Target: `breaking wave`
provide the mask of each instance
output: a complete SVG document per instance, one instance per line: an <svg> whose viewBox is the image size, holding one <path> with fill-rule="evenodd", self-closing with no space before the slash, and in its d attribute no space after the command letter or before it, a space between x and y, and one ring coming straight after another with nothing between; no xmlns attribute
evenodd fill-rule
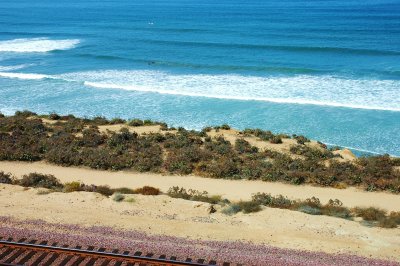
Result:
<svg viewBox="0 0 400 266"><path fill-rule="evenodd" d="M5 52L28 53L41 53L48 52L56 50L66 50L71 49L77 46L81 42L77 39L52 40L47 38L27 38L25 39L17 39L4 41L0 41L0 52Z"/></svg>
<svg viewBox="0 0 400 266"><path fill-rule="evenodd" d="M89 87L104 89L116 89L147 92L174 95L253 101L263 101L280 103L317 105L363 109L400 111L400 100L398 96L400 91L400 80L350 79L332 76L319 76L305 75L264 77L236 75L173 74L157 71L131 70L133 71L106 70L104 71L94 71L70 73L57 75L32 74L8 72L0 72L0 77L23 79L58 79L70 82L77 82Z"/></svg>

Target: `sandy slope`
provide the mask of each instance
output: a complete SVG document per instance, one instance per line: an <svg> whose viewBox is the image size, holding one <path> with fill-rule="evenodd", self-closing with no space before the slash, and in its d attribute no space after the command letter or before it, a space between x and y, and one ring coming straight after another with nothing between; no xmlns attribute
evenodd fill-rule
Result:
<svg viewBox="0 0 400 266"><path fill-rule="evenodd" d="M109 198L93 193L86 192L38 194L39 189L25 189L18 186L0 185L0 216L10 216L20 219L42 219L47 222L58 223L78 224L86 226L95 225L102 225L122 229L139 230L147 233L212 240L244 240L256 243L265 243L279 247L316 251L351 253L367 257L395 259L400 262L400 229L369 228L361 225L357 222L326 216L313 216L294 211L266 208L259 213L249 214L240 213L233 216L227 216L219 212L209 215L207 211L208 204L175 199L164 196L145 196L137 195L127 196L135 199L134 203L122 202L118 203Z"/></svg>
<svg viewBox="0 0 400 266"><path fill-rule="evenodd" d="M365 206L373 206L382 208L391 211L400 211L400 196L384 192L366 192L355 188L341 189L316 187L308 185L296 186L287 184L258 181L232 180L214 179L192 176L165 176L157 174L137 173L125 171L116 172L92 170L83 168L63 167L47 164L43 162L30 163L18 162L3 162L0 162L0 171L10 172L18 177L24 174L35 172L49 174L53 174L63 182L78 181L88 184L104 185L106 184L112 187L126 187L135 188L150 185L159 188L165 192L172 186L178 186L195 189L202 191L207 191L211 194L217 194L222 196L231 200L249 199L253 193L261 192L265 192L277 195L282 194L291 198L298 199L305 199L314 196L318 198L323 202L327 202L330 199L340 199L346 207Z"/></svg>

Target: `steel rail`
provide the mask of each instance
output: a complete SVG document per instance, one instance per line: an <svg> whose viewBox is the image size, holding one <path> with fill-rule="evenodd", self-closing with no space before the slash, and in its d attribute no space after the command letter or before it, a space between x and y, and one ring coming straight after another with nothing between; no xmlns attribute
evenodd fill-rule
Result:
<svg viewBox="0 0 400 266"><path fill-rule="evenodd" d="M115 260L121 262L134 263L132 264L139 263L140 265L169 266L178 266L182 265L193 266L207 266L216 265L216 261L210 261L210 263L204 263L188 261L184 261L172 259L166 259L165 255L161 256L165 258L156 258L149 256L135 255L130 255L125 252L123 254L115 252L98 251L94 250L90 250L75 248L61 247L53 245L41 244L36 244L24 242L19 241L17 242L10 240L0 240L0 248L8 247L14 249L21 249L27 251L48 252L67 255L71 255L81 257L96 259L100 259ZM18 264L6 263L1 263L0 261L0 265L16 265ZM231 265L228 263L224 263L224 265Z"/></svg>

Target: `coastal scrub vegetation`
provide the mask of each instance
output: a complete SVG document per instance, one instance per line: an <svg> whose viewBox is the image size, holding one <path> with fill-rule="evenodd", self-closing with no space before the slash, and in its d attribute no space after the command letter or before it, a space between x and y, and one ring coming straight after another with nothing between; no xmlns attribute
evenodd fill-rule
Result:
<svg viewBox="0 0 400 266"><path fill-rule="evenodd" d="M4 171L0 171L0 183L3 184L12 184L13 182L13 180L10 173L5 173Z"/></svg>
<svg viewBox="0 0 400 266"><path fill-rule="evenodd" d="M207 191L199 192L201 191L191 189L187 190L183 188L177 186L173 186L175 187L172 187L168 190L167 195L173 198L181 198L187 200L206 202L212 204L217 204L221 202L222 202L222 198L220 195L216 195L210 196Z"/></svg>
<svg viewBox="0 0 400 266"><path fill-rule="evenodd" d="M310 145L310 140L303 136L279 134L260 129L246 129L239 134L237 139L232 142L222 136L212 136L208 134L213 130L231 130L228 125L212 128L208 127L201 131L187 130L183 128L171 129L164 123L134 119L128 121L117 118L109 120L103 117L85 118L78 118L72 115L38 115L29 111L18 111L12 116L0 117L0 160L33 162L44 160L51 163L64 166L86 166L94 169L111 170L129 169L141 172L167 173L182 175L195 174L201 176L215 178L256 180L285 182L298 185L305 184L336 187L359 186L368 191L382 190L400 194L400 159L384 155L359 158L353 161L340 160L340 156L321 143L317 145ZM289 138L297 141L289 147L289 152L282 152L272 149L261 149L253 146L245 139L251 137L276 145ZM140 127L147 125L159 125L162 130L156 133L138 134L129 130L128 126ZM119 131L100 131L99 126L121 124L125 126ZM51 119L51 123L45 122Z"/></svg>
<svg viewBox="0 0 400 266"><path fill-rule="evenodd" d="M216 204L222 206L221 213L228 215L233 215L239 212L245 214L258 212L262 210L262 206L302 212L311 215L323 215L352 220L356 217L362 218L362 224L369 226L376 226L386 228L397 228L400 224L400 212L391 212L373 207L356 207L351 209L343 206L343 203L339 199L331 200L327 204L322 204L318 198L312 197L305 200L294 200L282 195L274 196L267 193L257 193L252 195L252 199L247 201L231 202L227 199L223 199L220 195L209 195L207 191L201 192L197 190L175 186L170 188L165 194L172 198L180 198L186 200L204 202L211 204L209 210L210 214L217 211L214 207ZM83 191L86 192L95 192L107 197L111 197L113 201L120 202L124 201L132 203L136 200L132 198L126 198L126 194L140 194L150 196L154 196L163 194L160 189L149 186L133 189L124 187L115 189L102 185L98 186L94 185L87 185L83 183L74 181L63 184L55 176L37 173L32 173L25 175L20 179L16 179L10 175L0 171L0 183L19 185L27 188L31 187L38 188L45 188L48 190L40 190L37 195L44 195L54 192L62 192L67 193Z"/></svg>

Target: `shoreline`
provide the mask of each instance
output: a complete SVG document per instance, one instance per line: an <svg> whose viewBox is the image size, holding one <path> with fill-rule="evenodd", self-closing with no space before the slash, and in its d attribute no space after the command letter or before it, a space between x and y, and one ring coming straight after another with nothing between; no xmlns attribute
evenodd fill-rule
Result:
<svg viewBox="0 0 400 266"><path fill-rule="evenodd" d="M386 192L368 192L354 187L350 187L345 189L340 189L329 187L320 187L308 185L298 185L286 184L278 182L270 182L255 180L235 180L217 179L194 176L165 175L150 173L141 173L129 171L115 171L95 170L82 167L64 167L41 162L25 163L27 162L18 162L0 161L0 171L9 172L17 177L34 172L45 174L52 174L62 182L67 182L78 181L86 184L103 185L108 185L112 188L125 187L136 188L148 185L156 187L165 192L171 187L178 186L188 189L195 189L201 191L206 191L211 195L219 195L230 200L246 200L250 199L252 194L260 192L270 193L273 195L277 195L281 194L293 199L306 199L314 196L320 199L322 203L326 203L331 199L338 199L342 201L344 206L349 207L377 207L385 209L389 211L400 211L400 196Z"/></svg>

